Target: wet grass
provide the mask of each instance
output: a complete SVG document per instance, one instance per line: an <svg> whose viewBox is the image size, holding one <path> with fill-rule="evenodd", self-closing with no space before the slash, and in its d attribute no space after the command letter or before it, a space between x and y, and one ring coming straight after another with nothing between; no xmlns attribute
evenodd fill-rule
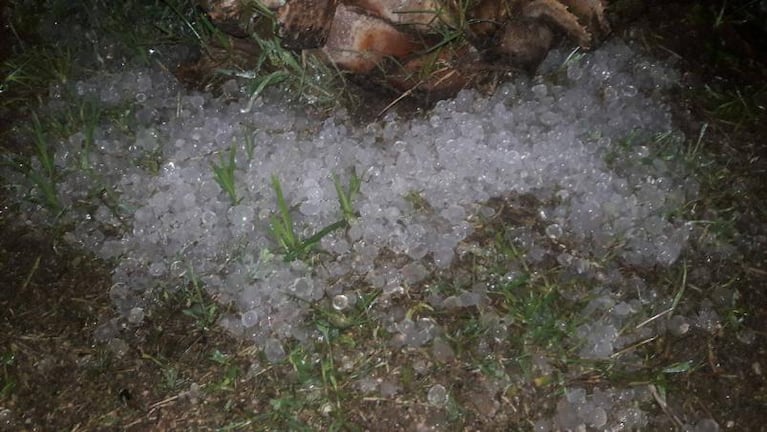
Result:
<svg viewBox="0 0 767 432"><path fill-rule="evenodd" d="M236 146L233 144L226 155L219 155L219 164L212 164L211 168L212 168L214 174L214 178L221 188L228 196L233 206L238 204L240 200L237 195L235 174L236 166L235 158L236 154Z"/></svg>
<svg viewBox="0 0 767 432"><path fill-rule="evenodd" d="M272 176L272 187L275 193L277 204L277 210L270 219L270 228L275 242L282 252L285 261L290 262L298 259L307 260L312 252L314 252L322 239L336 231L348 228L349 224L349 219L355 217L357 213L352 204L353 197L358 193L360 184L359 180L355 175L351 175L348 187L343 187L337 177L333 177L342 218L320 229L315 233L306 238L301 238L296 229L291 213L291 209L288 205L283 192L278 176Z"/></svg>

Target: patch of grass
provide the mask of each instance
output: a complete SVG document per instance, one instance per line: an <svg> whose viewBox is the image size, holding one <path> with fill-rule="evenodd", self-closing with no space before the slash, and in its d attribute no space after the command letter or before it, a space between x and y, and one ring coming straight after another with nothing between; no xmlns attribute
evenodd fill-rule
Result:
<svg viewBox="0 0 767 432"><path fill-rule="evenodd" d="M297 259L305 259L308 255L319 243L322 238L336 230L344 228L348 226L346 219L342 219L323 228L313 235L305 239L301 239L299 235L295 232L294 224L290 213L290 209L284 197L280 182L276 176L272 176L272 186L276 194L278 209L277 214L272 215L270 225L274 238L278 243L284 254L285 261L293 261Z"/></svg>
<svg viewBox="0 0 767 432"><path fill-rule="evenodd" d="M74 134L82 134L83 146L93 146L96 128L103 122L112 124L127 132L132 127L126 123L132 122L133 108L133 102L127 101L113 107L104 106L101 102L91 96L80 96L75 94L71 88L61 93L62 99L56 108L46 113L42 120L47 133L62 140L70 139Z"/></svg>
<svg viewBox="0 0 767 432"><path fill-rule="evenodd" d="M179 41L179 36L183 35L187 41L193 41L204 50L208 50L213 41L223 42L225 37L201 12L188 2L175 0L171 1L167 0L163 0L159 6L158 13L155 14L159 19L158 29L167 37L167 42L176 43ZM172 15L177 19L171 19ZM141 44L135 44L137 47Z"/></svg>
<svg viewBox="0 0 767 432"><path fill-rule="evenodd" d="M55 163L55 153L44 127L36 113L32 113L31 133L34 153L29 157L22 155L15 156L5 155L4 165L22 174L28 181L32 189L29 195L29 199L44 206L53 216L58 216L63 210L58 194L59 173Z"/></svg>
<svg viewBox="0 0 767 432"><path fill-rule="evenodd" d="M651 167L655 160L660 158L669 161L678 159L677 157L683 155L681 146L675 135L669 132L652 135L640 130L633 130L625 137L609 145L603 159L608 167L617 172L621 173L626 170L640 166ZM598 140L602 137L597 133L592 139Z"/></svg>
<svg viewBox="0 0 767 432"><path fill-rule="evenodd" d="M206 16L197 8L195 3L182 0L163 0L148 2L137 0L130 0L115 4L105 0L90 0L90 5L86 6L84 15L90 27L96 30L94 43L114 44L113 52L96 51L96 57L99 64L104 65L121 57L131 62L136 62L146 66L151 65L162 57L163 51L177 49L179 45L198 46L205 52L219 32L209 23Z"/></svg>
<svg viewBox="0 0 767 432"><path fill-rule="evenodd" d="M214 179L229 197L232 205L237 205L241 200L237 195L235 182L236 156L236 148L233 143L228 152L227 158L223 155L219 155L219 165L212 164L212 168L214 173Z"/></svg>
<svg viewBox="0 0 767 432"><path fill-rule="evenodd" d="M252 161L255 149L255 145L254 138L255 131L250 127L246 127L246 131L244 135L244 146L248 159L248 161Z"/></svg>
<svg viewBox="0 0 767 432"><path fill-rule="evenodd" d="M334 413L340 414L342 394L340 394L339 381L339 373L335 366L333 341L331 338L331 328L323 325L318 325L317 328L323 336L325 342L321 352L321 357L319 362L320 376L325 395L328 401L322 408L326 409L331 408ZM329 403L332 407L324 406Z"/></svg>
<svg viewBox="0 0 767 432"><path fill-rule="evenodd" d="M340 324L336 312L320 308L314 308L315 313L310 323L320 332L321 337L310 352L299 347L290 354L289 361L294 370L301 389L321 388L321 392L317 393L310 390L306 397L306 406L311 407L313 411L327 417L324 422L328 430L358 430L357 426L350 422L345 407L346 403L352 400L351 388L354 379L364 372L360 369L365 367L361 365L343 372L336 366L336 358L340 358L340 353L351 353L361 347L355 339L361 335L353 333L355 329L361 329L366 322L364 305L347 312L346 319Z"/></svg>
<svg viewBox="0 0 767 432"><path fill-rule="evenodd" d="M423 196L421 191L409 191L404 197L405 201L409 202L413 208L417 212L429 212L433 210L431 206L427 200Z"/></svg>
<svg viewBox="0 0 767 432"><path fill-rule="evenodd" d="M274 175L272 178L272 186L276 194L278 209L278 215L273 215L271 219L271 228L273 233L286 255L286 260L291 261L304 255L311 246L307 245L300 241L298 236L295 232L292 218L289 207L284 197L279 179Z"/></svg>
<svg viewBox="0 0 767 432"><path fill-rule="evenodd" d="M231 392L236 390L238 380L241 375L241 369L232 361L232 357L216 349L210 354L210 360L221 367L223 370L222 376L218 382L213 387L214 391Z"/></svg>
<svg viewBox="0 0 767 432"><path fill-rule="evenodd" d="M467 355L471 355L472 351L480 339L486 335L490 330L489 326L479 316L473 315L457 316L455 321L452 322L450 326L451 329L447 336L455 350L457 356Z"/></svg>
<svg viewBox="0 0 767 432"><path fill-rule="evenodd" d="M704 85L705 91L702 96L704 106L711 118L719 123L730 127L735 131L739 130L744 127L754 125L767 118L767 85L749 85L741 87L718 89L711 85Z"/></svg>
<svg viewBox="0 0 767 432"><path fill-rule="evenodd" d="M165 389L169 391L175 391L181 388L185 381L183 378L181 378L179 369L172 367L162 367L162 384Z"/></svg>
<svg viewBox="0 0 767 432"><path fill-rule="evenodd" d="M694 3L687 10L685 17L686 25L695 30L700 40L691 43L698 51L692 56L700 56L705 68L714 72L717 77L740 76L746 76L764 66L760 60L754 61L751 53L758 51L764 32L763 24L764 20L764 13L762 4L757 0L734 1L721 0L716 2Z"/></svg>
<svg viewBox="0 0 767 432"><path fill-rule="evenodd" d="M339 178L337 175L333 175L333 181L343 218L348 223L355 219L359 216L358 212L353 208L352 202L360 190L361 180L356 174L356 172L352 172L349 179L349 183L347 187L344 187L341 183Z"/></svg>
<svg viewBox="0 0 767 432"><path fill-rule="evenodd" d="M88 69L120 62L137 62L149 66L157 61L156 53L167 48L174 49L181 44L206 48L211 37L205 30L214 28L204 26L205 18L191 1L179 0L166 0L150 2L131 0L115 3L104 0L90 0L85 2L71 3L56 1L24 2L9 2L8 26L14 38L3 43L11 44L12 55L0 65L0 106L21 109L40 103L53 84L60 91L68 91L66 86ZM82 25L87 29L82 36L48 41L39 37L38 31L54 22L59 26Z"/></svg>
<svg viewBox="0 0 767 432"><path fill-rule="evenodd" d="M562 72L566 70L568 66L577 64L582 62L582 60L586 57L586 53L583 52L580 47L576 47L571 51L559 67L559 71Z"/></svg>
<svg viewBox="0 0 767 432"><path fill-rule="evenodd" d="M743 202L752 202L750 209L756 213L767 214L767 208L762 205L760 200L753 200L752 196L762 184L753 181L750 167L734 162L729 155L712 145L712 140L721 133L713 124L703 123L696 136L683 141L678 135L669 133L655 136L648 144L650 151L647 157L649 165L654 160L661 160L672 166L674 172L692 179L698 186L699 191L696 196L685 197L688 201L675 210L671 210L667 215L669 219L686 221L696 228L693 233L701 244L705 244L710 238L720 242L730 242L738 236L737 222L741 215L739 210Z"/></svg>
<svg viewBox="0 0 767 432"><path fill-rule="evenodd" d="M379 330L374 322L369 315L369 311L381 294L381 290L371 290L367 291L359 291L355 293L349 294L349 296L356 296L356 300L353 305L345 309L339 310L334 308L312 306L313 315L312 320L317 327L322 326L330 328L335 328L341 336L346 331L355 331L360 330L364 332L377 333ZM343 341L348 342L350 340L341 338Z"/></svg>
<svg viewBox="0 0 767 432"><path fill-rule="evenodd" d="M67 123L67 127L73 130L81 130L83 135L81 148L79 152L78 164L77 169L86 172L93 173L91 162L91 154L95 145L95 140L94 133L101 120L103 113L101 109L95 102L88 100L83 100L80 105L77 114L77 118Z"/></svg>
<svg viewBox="0 0 767 432"><path fill-rule="evenodd" d="M671 267L661 274L665 278L664 283L668 288L669 294L673 292L674 294L671 304L660 311L654 311L653 315L639 322L633 322L625 325L621 332L622 333L628 328L637 329L646 326L661 318L666 318L670 317L680 304L680 303L688 289L688 271L687 262L683 260L682 262ZM613 358L623 355L625 352L633 350L652 340L652 339L646 341L642 341L617 352L613 354Z"/></svg>
<svg viewBox="0 0 767 432"><path fill-rule="evenodd" d="M34 60L25 60L24 67L18 67L5 79L12 81L12 89L5 85L2 89L11 100L17 94L29 99L13 109L31 111L28 129L31 152L9 150L5 155L3 163L10 168L22 174L27 180L24 185L13 185L12 187L31 187L27 194L30 201L41 205L57 218L63 215L67 209L59 196L59 184L65 176L84 174L93 179L93 186L88 192L90 203L78 199L76 206L94 206L93 201L102 200L114 211L118 208L118 198L113 187L104 182L104 178L93 164L96 149L95 134L99 125L105 121L119 122L130 116L131 108L124 105L105 109L95 99L76 95L69 75L77 75L70 63L74 60L65 47L57 47L55 51L49 51ZM46 92L52 83L58 85L57 103L40 115L33 106L35 99L29 95L35 92ZM54 144L63 140L70 140L74 146L67 166L56 166L56 155L59 151ZM46 49L45 45L28 47L23 45L21 54L11 58L4 66L8 66L39 50ZM45 69L48 74L35 72L38 67ZM159 163L154 162L154 170L159 171Z"/></svg>
<svg viewBox="0 0 767 432"><path fill-rule="evenodd" d="M153 149L145 150L133 161L135 166L144 170L153 176L159 175L163 162L162 148L159 146Z"/></svg>
<svg viewBox="0 0 767 432"><path fill-rule="evenodd" d="M686 221L695 228L698 239L714 238L719 241L730 241L737 236L736 221L739 216L735 210L747 197L747 192L741 187L729 185L744 178L738 172L739 167L734 165L715 149L709 147L711 126L704 122L695 138L684 139L674 131L647 136L638 131L613 144L605 156L605 161L609 167L619 174L625 170L647 169L652 170L659 161L667 165L667 171L672 174L672 181L680 182L685 178L689 178L699 191L694 195L679 196L683 201L677 207L667 209L665 215L667 219L675 221ZM759 208L758 202L753 208Z"/></svg>
<svg viewBox="0 0 767 432"><path fill-rule="evenodd" d="M0 356L0 364L2 367L2 380L0 380L0 400L5 400L6 398L10 398L16 386L16 381L11 375L9 368L14 365L16 359L12 351L5 351Z"/></svg>
<svg viewBox="0 0 767 432"><path fill-rule="evenodd" d="M545 281L536 282L524 274L499 286L497 292L502 298L499 308L504 314L510 326L517 328L516 332L525 344L537 346L541 349L558 353L565 353L568 349L566 341L574 331L578 320L573 313L573 306L562 301L559 290L563 288Z"/></svg>
<svg viewBox="0 0 767 432"><path fill-rule="evenodd" d="M378 352L381 334L375 320L368 316L371 305L376 301L380 292L374 291L366 293L357 293L357 300L342 310L335 309L329 300L309 304L312 312L303 323L316 332L317 337L307 342L292 344L284 361L270 368L270 373L261 373L259 379L267 380L268 386L258 385L264 392L264 399L269 401L268 406L253 418L230 424L228 431L248 426L252 430L298 430L359 431L363 430L352 417L352 411L359 408L360 396L355 389L355 384L360 378L369 376L379 360L363 353Z"/></svg>
<svg viewBox="0 0 767 432"><path fill-rule="evenodd" d="M29 168L26 173L30 179L37 188L42 197L42 203L50 210L55 213L61 211L61 206L57 191L57 184L58 178L54 158L54 151L42 127L37 115L33 115L33 123L35 154L41 169Z"/></svg>
<svg viewBox="0 0 767 432"><path fill-rule="evenodd" d="M181 377L181 372L178 368L173 366L173 360L160 359L147 353L142 353L142 359L150 361L159 367L161 371L162 380L160 385L165 391L174 392L182 388L187 381Z"/></svg>
<svg viewBox="0 0 767 432"><path fill-rule="evenodd" d="M301 100L318 106L331 108L336 106L342 101L354 101L353 95L348 91L342 72L331 65L326 64L319 56L308 54L298 54L282 46L279 36L279 30L276 17L273 12L256 2L246 2L243 6L243 12L248 11L261 22L258 28L251 29L251 37L258 47L258 56L254 65L245 70L223 67L216 70L219 74L244 78L248 79L248 92L251 96L249 102L243 111L249 112L257 98L268 88L278 86L287 90Z"/></svg>
<svg viewBox="0 0 767 432"><path fill-rule="evenodd" d="M73 74L73 64L70 50L64 47L43 45L31 47L3 62L0 66L0 94L5 95L0 100L0 106L11 108L12 107L29 105L39 100L38 98L48 91L49 87L52 83L63 85L67 83Z"/></svg>
<svg viewBox="0 0 767 432"><path fill-rule="evenodd" d="M269 407L251 421L257 425L255 430L295 430L299 431L328 430L340 430L331 426L337 422L333 419L337 412L336 405L333 401L332 386L337 374L332 362L322 350L300 345L296 345L288 354L283 365L278 369L280 373L272 378L279 388L277 392L269 392Z"/></svg>
<svg viewBox="0 0 767 432"><path fill-rule="evenodd" d="M182 291L182 295L185 303L185 307L182 311L183 314L194 319L196 326L199 330L206 331L210 330L217 320L219 315L219 307L217 303L209 298L203 291L199 280L196 276L192 268L189 268L187 276L191 285L191 288L187 286Z"/></svg>
<svg viewBox="0 0 767 432"><path fill-rule="evenodd" d="M271 399L269 403L271 409L269 413L263 414L256 417L261 426L257 430L288 430L301 432L303 431L310 432L314 430L299 418L299 414L305 409L305 402L299 398L291 395L284 395L280 397ZM274 427L278 429L270 429Z"/></svg>

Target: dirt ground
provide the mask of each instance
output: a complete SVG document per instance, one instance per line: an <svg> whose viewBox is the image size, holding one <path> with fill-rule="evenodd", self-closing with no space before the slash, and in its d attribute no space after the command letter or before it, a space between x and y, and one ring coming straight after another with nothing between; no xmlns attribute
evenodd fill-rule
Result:
<svg viewBox="0 0 767 432"><path fill-rule="evenodd" d="M200 328L194 319L181 311L189 307L182 298L169 298L139 328L120 331L120 338L108 344L96 342L93 334L115 316L108 293L111 281L108 264L58 243L51 235L33 228L11 228L12 213L3 200L0 207L0 431L214 430L249 412L262 412L269 407L269 399L257 389L270 381L289 375L290 370L270 369L243 384L230 376L242 376L251 367L251 348L229 337L216 327ZM722 121L698 94L706 85L724 89L749 88L767 83L767 13L747 23L727 22L714 26L718 6L688 1L621 2L614 18L616 33L645 42L649 51L662 58L675 58L684 74L676 109L678 119L694 137L704 121L711 125L706 140L721 147L722 154L734 161L742 161L749 172L736 174L726 187L743 188L742 213L738 223L742 232L764 236L766 189L763 184L767 157L767 120L761 110L762 120L735 126ZM669 344L664 354L671 358L682 355L703 360L709 367L698 373L681 375L671 383L686 399L673 401L673 405L692 407L719 421L725 431L728 420L737 419L742 431L767 431L767 386L765 382L767 347L757 343L747 350L731 335L689 335L686 343ZM754 329L762 342L767 336L767 263L764 253L743 257L741 277L737 282L743 296L745 326ZM364 407L358 407L360 423L370 430L397 430L396 422L365 420ZM210 353L217 351L233 353L225 362L210 361ZM677 426L670 414L656 430L674 430ZM193 384L218 388L201 397ZM403 413L376 412L376 418L391 419ZM255 424L242 430L259 430Z"/></svg>

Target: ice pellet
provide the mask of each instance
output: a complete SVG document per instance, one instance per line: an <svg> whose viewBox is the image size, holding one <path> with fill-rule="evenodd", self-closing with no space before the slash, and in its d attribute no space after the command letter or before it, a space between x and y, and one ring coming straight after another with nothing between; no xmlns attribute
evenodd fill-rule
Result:
<svg viewBox="0 0 767 432"><path fill-rule="evenodd" d="M346 295L342 294L337 294L339 295L334 296L332 301L332 305L334 309L340 311L346 309L349 305L349 299Z"/></svg>
<svg viewBox="0 0 767 432"><path fill-rule="evenodd" d="M446 405L448 401L449 396L447 390L444 386L440 384L436 384L431 387L428 392L427 397L428 402L433 405L438 407L442 407Z"/></svg>

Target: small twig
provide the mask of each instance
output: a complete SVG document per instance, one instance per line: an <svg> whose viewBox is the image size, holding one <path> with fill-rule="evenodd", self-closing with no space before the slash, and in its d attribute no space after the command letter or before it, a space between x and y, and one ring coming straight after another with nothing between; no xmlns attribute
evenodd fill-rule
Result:
<svg viewBox="0 0 767 432"><path fill-rule="evenodd" d="M41 256L38 255L29 273L25 279L21 287L20 291L25 291L31 281L31 280L33 276L36 272L39 267Z"/></svg>
<svg viewBox="0 0 767 432"><path fill-rule="evenodd" d="M696 143L693 147L688 154L688 156L694 156L698 154L702 146L703 140L709 125L708 123L704 123L701 127Z"/></svg>
<svg viewBox="0 0 767 432"><path fill-rule="evenodd" d="M684 57L678 53L674 51L669 48L662 45L658 45L659 48L674 56L679 59L684 59Z"/></svg>
<svg viewBox="0 0 767 432"><path fill-rule="evenodd" d="M431 405L423 402L408 401L397 399L393 399L381 397L376 397L372 396L370 397L366 397L362 398L362 401L369 402L386 402L395 404L400 405L408 406L412 405L429 406Z"/></svg>
<svg viewBox="0 0 767 432"><path fill-rule="evenodd" d="M160 401L156 402L149 406L149 409L147 415L151 414L154 411L158 409L168 405L172 402L174 402L180 397L177 395L175 395Z"/></svg>
<svg viewBox="0 0 767 432"><path fill-rule="evenodd" d="M686 288L687 284L687 271L686 260L683 266L683 273L682 277L681 286L679 290L675 296L671 306L667 309L651 317L637 325L636 330L665 315L672 313L675 309L680 301L683 294Z"/></svg>
<svg viewBox="0 0 767 432"><path fill-rule="evenodd" d="M767 271L755 267L749 266L745 268L747 270L746 271L758 274L759 275L767 275Z"/></svg>
<svg viewBox="0 0 767 432"><path fill-rule="evenodd" d="M390 103L383 109L378 113L377 117L379 119L393 107L405 98L411 95L419 86L426 81L421 80L408 90L404 92ZM454 68L434 83L433 87L437 87L444 81L450 78L458 72ZM433 72L435 73L446 70L444 68Z"/></svg>
<svg viewBox="0 0 767 432"><path fill-rule="evenodd" d="M718 365L717 357L710 339L707 344L708 352L707 358L709 366L714 374L718 375L722 373L722 369Z"/></svg>
<svg viewBox="0 0 767 432"><path fill-rule="evenodd" d="M643 340L625 348L611 355L610 358L615 358L629 351L644 345L653 341L660 337L656 335L647 339Z"/></svg>
<svg viewBox="0 0 767 432"><path fill-rule="evenodd" d="M404 92L390 103L376 115L379 119L393 107L397 104L402 100L412 94L415 89L422 83L420 82L411 88Z"/></svg>
<svg viewBox="0 0 767 432"><path fill-rule="evenodd" d="M667 404L665 397L660 394L654 384L648 385L649 390L653 397L660 407L677 425L681 429L683 428L683 424L679 418L674 414L672 413Z"/></svg>
<svg viewBox="0 0 767 432"><path fill-rule="evenodd" d="M646 325L659 318L672 312L673 308L669 308L647 319L636 326L636 330Z"/></svg>

